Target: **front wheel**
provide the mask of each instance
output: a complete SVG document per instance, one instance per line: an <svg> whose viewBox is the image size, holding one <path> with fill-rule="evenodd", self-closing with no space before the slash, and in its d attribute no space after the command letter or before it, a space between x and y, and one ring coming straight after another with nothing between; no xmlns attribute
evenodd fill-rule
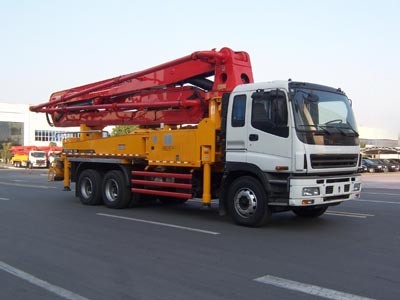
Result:
<svg viewBox="0 0 400 300"><path fill-rule="evenodd" d="M129 186L125 182L123 173L121 171L114 170L107 172L104 177L103 182L103 192L102 190L104 204L110 208L115 208L119 209L128 207L131 201L131 192Z"/></svg>
<svg viewBox="0 0 400 300"><path fill-rule="evenodd" d="M255 227L263 226L270 218L271 212L268 206L267 195L261 183L255 178L248 176L244 176L236 179L229 187L227 198L228 210L234 222L240 225Z"/></svg>
<svg viewBox="0 0 400 300"><path fill-rule="evenodd" d="M293 208L293 212L298 216L308 218L315 218L320 216L325 213L325 212L327 209L327 207L300 207L298 208Z"/></svg>

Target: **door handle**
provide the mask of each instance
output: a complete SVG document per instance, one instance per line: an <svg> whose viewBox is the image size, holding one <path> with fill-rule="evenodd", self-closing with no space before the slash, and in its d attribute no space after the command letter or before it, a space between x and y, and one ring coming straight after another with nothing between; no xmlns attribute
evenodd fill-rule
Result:
<svg viewBox="0 0 400 300"><path fill-rule="evenodd" d="M258 141L258 137L259 138L258 134L250 134L249 136L249 140L252 141Z"/></svg>

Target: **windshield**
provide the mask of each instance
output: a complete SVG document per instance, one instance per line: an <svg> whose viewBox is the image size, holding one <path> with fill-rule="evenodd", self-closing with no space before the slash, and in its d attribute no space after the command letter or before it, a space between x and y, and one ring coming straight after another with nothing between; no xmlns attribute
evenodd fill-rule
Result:
<svg viewBox="0 0 400 300"><path fill-rule="evenodd" d="M44 152L31 152L31 156L37 158L44 158L46 157L46 153Z"/></svg>
<svg viewBox="0 0 400 300"><path fill-rule="evenodd" d="M315 135L337 136L339 135L353 138L358 137L358 131L356 126L355 119L348 99L344 94L326 91L302 88L293 88L291 92L292 105L297 133L311 133ZM341 142L336 138L332 138L337 142L329 142L335 144Z"/></svg>

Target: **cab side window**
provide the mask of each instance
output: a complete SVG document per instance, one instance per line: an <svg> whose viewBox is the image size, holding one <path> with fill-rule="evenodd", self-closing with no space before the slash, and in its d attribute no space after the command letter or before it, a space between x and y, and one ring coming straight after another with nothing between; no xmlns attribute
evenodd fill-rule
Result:
<svg viewBox="0 0 400 300"><path fill-rule="evenodd" d="M266 92L263 91L259 92L255 92L252 96L253 100L252 107L252 116L251 123L254 128L258 129L271 134L287 138L289 134L289 132L287 124L288 120L288 113L286 101L286 97L284 93L278 90L274 91Z"/></svg>
<svg viewBox="0 0 400 300"><path fill-rule="evenodd" d="M245 124L246 104L246 95L238 95L234 97L233 103L232 114L231 123L232 127L243 127Z"/></svg>

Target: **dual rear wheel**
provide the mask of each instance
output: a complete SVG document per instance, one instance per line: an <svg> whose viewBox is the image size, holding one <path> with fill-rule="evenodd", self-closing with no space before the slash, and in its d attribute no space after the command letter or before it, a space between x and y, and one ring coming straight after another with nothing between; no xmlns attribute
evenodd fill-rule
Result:
<svg viewBox="0 0 400 300"><path fill-rule="evenodd" d="M77 184L77 194L81 202L86 205L98 205L104 203L107 207L114 208L124 208L130 205L131 199L131 194L129 186L126 184L124 175L121 171L115 170L108 171L103 177L101 173L94 169L85 169L80 175Z"/></svg>

